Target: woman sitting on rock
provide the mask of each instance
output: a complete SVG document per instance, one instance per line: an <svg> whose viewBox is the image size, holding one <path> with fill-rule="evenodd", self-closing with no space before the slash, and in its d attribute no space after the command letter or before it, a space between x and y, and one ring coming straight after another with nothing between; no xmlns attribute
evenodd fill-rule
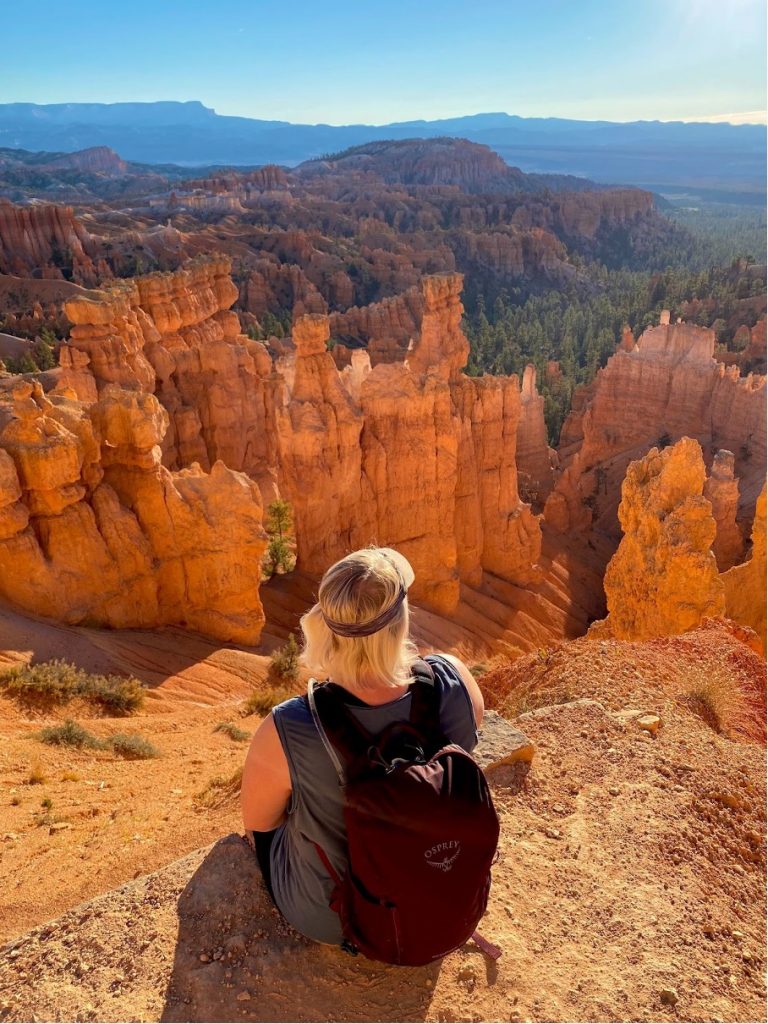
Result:
<svg viewBox="0 0 768 1024"><path fill-rule="evenodd" d="M413 568L401 554L386 547L355 551L329 568L321 580L317 603L300 620L305 642L302 661L312 673L335 684L314 687L314 694L333 692L368 734L378 737L392 723L406 723L411 715L413 672L418 665L431 677L431 707L440 709L433 724L436 734L470 752L475 746L483 712L483 698L475 680L461 660L449 655L427 655L427 670L409 637L408 589L414 580ZM310 681L310 693L275 706L255 733L246 760L242 784L242 812L247 837L254 847L269 894L288 922L307 937L327 944L344 944L341 918L330 906L335 881L344 876L347 866L347 836L345 828L343 770L338 753L319 724ZM425 872L434 881L450 868L455 842L446 835L446 850L434 853L439 870Z"/></svg>

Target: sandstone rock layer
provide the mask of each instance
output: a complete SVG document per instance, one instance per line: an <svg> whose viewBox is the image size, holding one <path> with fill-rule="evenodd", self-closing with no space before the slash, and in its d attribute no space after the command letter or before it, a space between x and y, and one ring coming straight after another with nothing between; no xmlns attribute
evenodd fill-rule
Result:
<svg viewBox="0 0 768 1024"><path fill-rule="evenodd" d="M741 377L737 366L726 367L714 359L715 332L689 324L664 322L645 331L630 352L622 345L588 387L576 390L572 411L562 428L559 451L562 468L545 510L547 522L560 531L598 529L618 539L620 535L617 513L622 480L630 462L644 455L652 447L670 443L685 435L700 442L707 466L721 448L734 454L734 475L738 479L739 501L737 516L740 524L751 523L755 503L765 476L766 442L766 377L751 374Z"/></svg>
<svg viewBox="0 0 768 1024"><path fill-rule="evenodd" d="M609 615L605 621L595 627L595 633L611 635L619 639L643 640L651 637L681 633L698 625L705 617L722 615L725 610L725 591L711 547L716 535L716 526L710 503L702 494L706 473L700 447L695 440L685 437L663 451L653 448L643 459L630 463L623 486L619 514L624 536L606 571L604 582Z"/></svg>
<svg viewBox="0 0 768 1024"><path fill-rule="evenodd" d="M195 465L174 474L162 466L160 444L168 423L167 413L152 395L108 385L92 406L59 394L46 398L38 385L23 384L16 388L12 405L0 404L0 595L19 608L68 623L83 623L121 628L178 624L223 640L257 643L264 617L258 594L261 557L265 546L259 490L245 475L233 472L217 461L209 475Z"/></svg>
<svg viewBox="0 0 768 1024"><path fill-rule="evenodd" d="M179 469L195 461L208 470L217 460L264 481L274 465L274 439L271 414L275 385L271 362L264 345L241 334L237 314L229 310L239 294L229 275L230 261L223 257L199 257L174 273L154 274L113 285L93 301L79 298L66 303L67 314L74 325L69 341L61 350L62 386L73 387L81 401L91 401L110 383L155 394L168 414L170 426L163 440L163 461L170 468Z"/></svg>
<svg viewBox="0 0 768 1024"><path fill-rule="evenodd" d="M438 275L424 279L420 328L404 362L358 366L356 376L339 374L326 346L330 329L326 317L308 317L294 326L295 360L292 377L278 421L281 488L295 508L299 566L317 574L347 551L373 542L395 546L411 560L416 573L414 598L444 612L457 606L461 581L478 585L484 570L519 584L536 578L541 539L538 519L518 495L515 456L520 406L518 378L469 378L460 373L468 357L468 344L461 330L460 275Z"/></svg>
<svg viewBox="0 0 768 1024"><path fill-rule="evenodd" d="M726 613L729 617L754 629L758 636L764 655L766 651L766 489L764 485L757 502L751 538L752 548L750 556L747 561L728 570L722 577L725 590Z"/></svg>

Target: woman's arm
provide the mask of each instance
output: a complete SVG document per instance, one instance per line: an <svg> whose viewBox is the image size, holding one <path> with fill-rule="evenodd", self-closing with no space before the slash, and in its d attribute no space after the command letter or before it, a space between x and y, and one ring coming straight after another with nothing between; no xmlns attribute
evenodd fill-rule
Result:
<svg viewBox="0 0 768 1024"><path fill-rule="evenodd" d="M470 697L474 713L475 720L477 728L481 726L484 713L484 699L477 682L467 666L458 658L449 654L441 655L448 660L459 672Z"/></svg>
<svg viewBox="0 0 768 1024"><path fill-rule="evenodd" d="M241 804L245 831L268 831L275 828L285 820L287 806L291 793L291 782L287 760L271 713L261 723L253 737L244 766L241 790Z"/></svg>

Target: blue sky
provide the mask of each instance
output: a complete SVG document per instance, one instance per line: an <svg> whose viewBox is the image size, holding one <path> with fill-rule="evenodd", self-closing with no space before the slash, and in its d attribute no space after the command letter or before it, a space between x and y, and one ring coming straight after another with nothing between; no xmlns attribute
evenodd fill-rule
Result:
<svg viewBox="0 0 768 1024"><path fill-rule="evenodd" d="M765 120L765 5L763 0L445 0L394 0L390 3L338 0L249 0L102 0L98 3L0 0L3 46L0 61L0 102L101 102L199 99L221 113L313 123L374 123L498 111L521 115L620 120L651 119L696 119Z"/></svg>

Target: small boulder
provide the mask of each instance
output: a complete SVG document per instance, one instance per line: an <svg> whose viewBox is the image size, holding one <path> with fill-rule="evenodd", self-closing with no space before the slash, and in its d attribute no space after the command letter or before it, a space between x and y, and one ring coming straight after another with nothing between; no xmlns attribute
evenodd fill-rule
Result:
<svg viewBox="0 0 768 1024"><path fill-rule="evenodd" d="M503 765L509 765L518 762L531 762L536 748L526 735L493 710L486 710L483 719L478 746L473 753L475 760L485 770Z"/></svg>
<svg viewBox="0 0 768 1024"><path fill-rule="evenodd" d="M660 716L653 714L645 714L636 719L636 723L639 728L655 736L662 724Z"/></svg>
<svg viewBox="0 0 768 1024"><path fill-rule="evenodd" d="M677 991L673 988L661 989L660 996L662 1004L670 1006L675 1006L679 999Z"/></svg>

